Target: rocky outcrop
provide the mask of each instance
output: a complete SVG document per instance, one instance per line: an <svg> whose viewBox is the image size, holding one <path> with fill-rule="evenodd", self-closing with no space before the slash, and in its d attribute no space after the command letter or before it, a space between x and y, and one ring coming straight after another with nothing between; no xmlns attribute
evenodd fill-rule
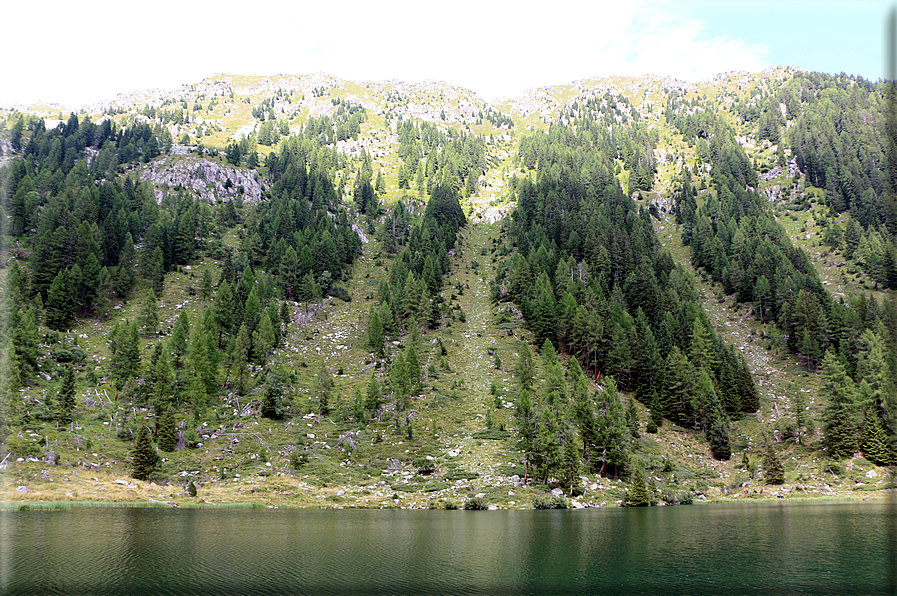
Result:
<svg viewBox="0 0 897 596"><path fill-rule="evenodd" d="M226 166L216 161L204 158L188 156L170 156L152 162L143 167L140 173L140 179L152 183L156 188L156 199L160 202L166 193L182 190L191 191L203 199L212 203L227 202L235 199L241 195L244 202L253 202L261 200L262 194L266 188L255 170L244 170Z"/></svg>

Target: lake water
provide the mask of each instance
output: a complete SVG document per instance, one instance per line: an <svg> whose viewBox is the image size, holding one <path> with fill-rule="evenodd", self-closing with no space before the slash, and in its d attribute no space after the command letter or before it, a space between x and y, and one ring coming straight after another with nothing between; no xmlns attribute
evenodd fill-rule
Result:
<svg viewBox="0 0 897 596"><path fill-rule="evenodd" d="M718 504L655 508L552 511L423 511L81 508L64 511L0 511L0 594L458 594L557 594L562 593L643 594L897 594L897 503L776 503Z"/></svg>

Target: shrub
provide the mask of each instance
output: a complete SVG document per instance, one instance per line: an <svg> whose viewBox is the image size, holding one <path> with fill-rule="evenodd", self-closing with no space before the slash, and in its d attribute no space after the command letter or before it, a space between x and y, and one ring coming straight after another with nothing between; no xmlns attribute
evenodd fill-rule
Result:
<svg viewBox="0 0 897 596"><path fill-rule="evenodd" d="M464 504L464 510L484 510L488 509L488 500L484 497L470 497Z"/></svg>
<svg viewBox="0 0 897 596"><path fill-rule="evenodd" d="M561 496L557 496L549 494L547 495L538 495L533 502L533 509L568 509L568 502Z"/></svg>
<svg viewBox="0 0 897 596"><path fill-rule="evenodd" d="M417 469L417 473L421 475L427 475L432 474L435 470L435 462L424 457L425 458L418 458L413 460L412 465Z"/></svg>

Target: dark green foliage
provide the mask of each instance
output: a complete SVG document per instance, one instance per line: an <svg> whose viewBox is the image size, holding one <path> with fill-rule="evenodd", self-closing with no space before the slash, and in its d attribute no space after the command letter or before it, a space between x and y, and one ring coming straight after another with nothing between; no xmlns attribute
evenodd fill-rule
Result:
<svg viewBox="0 0 897 596"><path fill-rule="evenodd" d="M164 411L159 421L157 431L158 446L162 451L169 452L174 452L177 442L177 433L173 408L169 406Z"/></svg>
<svg viewBox="0 0 897 596"><path fill-rule="evenodd" d="M867 459L877 465L882 466L892 465L895 461L893 449L889 443L885 432L885 428L881 418L877 413L873 407L866 410L863 432L862 450Z"/></svg>
<svg viewBox="0 0 897 596"><path fill-rule="evenodd" d="M232 362L236 384L236 390L240 395L244 395L249 388L250 378L249 364L250 344L249 334L246 325L242 324L234 340L234 344Z"/></svg>
<svg viewBox="0 0 897 596"><path fill-rule="evenodd" d="M783 484L785 479L784 474L784 469L781 461L770 439L767 443L763 461L764 477L768 484L776 485Z"/></svg>
<svg viewBox="0 0 897 596"><path fill-rule="evenodd" d="M711 426L709 430L710 434L709 438L711 451L713 457L719 460L728 460L731 456L731 445L727 421L720 416Z"/></svg>
<svg viewBox="0 0 897 596"><path fill-rule="evenodd" d="M636 466L633 472L633 476L629 493L627 495L626 502L627 506L634 507L639 507L650 506L650 497L645 484L643 472L639 466Z"/></svg>
<svg viewBox="0 0 897 596"><path fill-rule="evenodd" d="M131 460L132 475L135 479L142 480L147 480L155 470L156 464L156 455L150 439L150 433L146 425L141 425L136 442L131 454Z"/></svg>
<svg viewBox="0 0 897 596"><path fill-rule="evenodd" d="M483 497L472 497L465 501L463 508L466 510L487 510L489 506L488 498Z"/></svg>
<svg viewBox="0 0 897 596"><path fill-rule="evenodd" d="M382 397L381 387L375 375L372 374L371 379L367 387L366 396L364 405L366 410L372 414L372 415L378 411L381 405Z"/></svg>
<svg viewBox="0 0 897 596"><path fill-rule="evenodd" d="M548 495L538 495L533 501L533 508L545 510L548 509L567 509L569 506L566 500L562 496Z"/></svg>
<svg viewBox="0 0 897 596"><path fill-rule="evenodd" d="M75 373L74 368L71 364L67 364L63 369L62 379L57 401L57 419L61 425L65 425L71 423L75 404Z"/></svg>
<svg viewBox="0 0 897 596"><path fill-rule="evenodd" d="M272 373L268 376L261 408L261 416L275 420L279 420L284 417L286 410L282 400L283 396L283 382L279 374Z"/></svg>
<svg viewBox="0 0 897 596"><path fill-rule="evenodd" d="M834 459L843 459L851 456L858 449L856 415L856 398L855 385L833 352L828 350L821 366L823 385L820 391L820 397L827 398L827 404L823 413L824 431L828 456Z"/></svg>
<svg viewBox="0 0 897 596"><path fill-rule="evenodd" d="M334 386L333 379L329 370L323 361L316 375L315 386L315 391L317 395L318 403L318 413L322 415L327 415L330 411L333 398Z"/></svg>
<svg viewBox="0 0 897 596"><path fill-rule="evenodd" d="M138 329L136 322L131 323L127 322L121 323L116 323L109 335L109 346L111 355L110 372L117 389L121 390L125 385L139 374L140 364L140 351Z"/></svg>

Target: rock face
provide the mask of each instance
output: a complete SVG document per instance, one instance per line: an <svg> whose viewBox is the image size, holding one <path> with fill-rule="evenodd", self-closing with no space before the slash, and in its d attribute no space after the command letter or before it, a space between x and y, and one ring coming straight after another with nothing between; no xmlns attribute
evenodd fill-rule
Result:
<svg viewBox="0 0 897 596"><path fill-rule="evenodd" d="M191 191L203 199L212 203L227 202L235 199L242 193L243 202L253 202L261 200L265 186L258 181L259 175L253 170L243 170L225 166L218 162L204 158L188 156L169 156L146 165L140 172L140 179L152 183L156 188L156 199L159 203L167 192L174 192L180 189Z"/></svg>

